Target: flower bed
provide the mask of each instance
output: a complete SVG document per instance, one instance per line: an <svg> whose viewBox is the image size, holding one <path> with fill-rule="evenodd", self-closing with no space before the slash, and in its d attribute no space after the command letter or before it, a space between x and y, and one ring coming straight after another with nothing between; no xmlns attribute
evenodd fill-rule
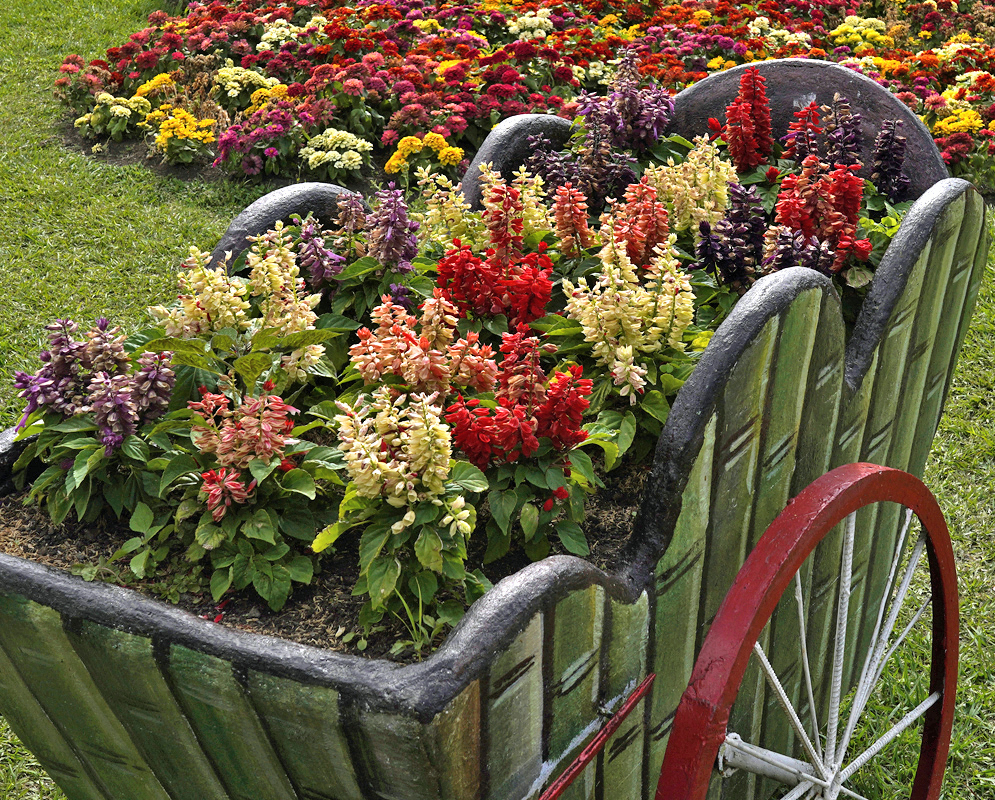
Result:
<svg viewBox="0 0 995 800"><path fill-rule="evenodd" d="M398 188L380 190L369 209L354 195L340 195L332 223L309 217L277 222L219 265L194 247L180 274L178 304L151 309L160 326L127 337L103 319L84 336L68 319L53 323L41 370L16 378L26 403L21 436L37 433L14 467L47 463L28 495L60 522L72 513L84 523L108 512L127 520L134 534L113 557L140 579L165 570L219 600L228 592L252 589L277 611L343 536L358 538L360 577L354 592L367 598L358 623L368 631L386 618L402 620L410 637L398 647L427 648L490 585L477 564L467 563L468 536L486 540L485 564L519 548L535 561L554 550L585 556L584 503L616 465L646 463L676 395L721 320L758 277L800 265L835 279L851 323L873 272L910 201L903 161L907 143L896 120L886 120L873 145L862 140L860 114L838 93L824 109L814 102L798 112L777 145L762 74L753 67L742 72L736 97L707 137L663 136L675 103L659 86L643 87L636 57L625 57L606 97L581 96L579 132L562 153L537 141L531 161L510 180L485 169L482 212L472 211L444 173L417 172L423 207L415 219Z"/></svg>
<svg viewBox="0 0 995 800"><path fill-rule="evenodd" d="M483 213L472 212L437 178L425 177L426 208L407 211L393 189L367 208L343 198L330 221L263 227L247 253L228 258L233 272L212 269L208 254L191 253L178 305L156 311L163 327L126 338L102 322L86 337L61 322L39 373L19 377L38 437L21 456L20 467L46 452L52 462L35 495L57 516L119 505L135 533L119 556L141 569L198 558L216 591L245 580L279 604L282 578L304 575L312 555L294 539L306 511L324 538L366 546L367 624L382 613L412 622L411 642L424 648L448 619L461 582L472 597L474 564L452 568L472 513L454 494L480 510L477 537L501 546L573 546L574 500L603 475L594 465L636 459L652 432L660 433L642 514L617 568L608 575L571 556L553 556L519 571L477 601L447 641L423 663L403 667L231 632L111 586L90 584L0 555L0 711L73 797L309 797L506 798L530 796L577 752L601 718L649 671L657 682L607 755L590 768L623 796L645 796L659 768L672 715L701 635L745 553L790 496L835 464L866 460L921 471L985 263L984 205L965 181L941 180L918 199L885 249L901 209L870 190L850 164L822 166L808 148L844 145L859 110L826 96L839 136L816 135L814 111L801 109L790 139L796 158L766 148L764 86L755 72L739 76L724 130L737 163L726 160L720 142L665 137L640 156L644 172L598 220L585 216L573 185L597 175L620 182L631 164L607 147L625 90L625 70L605 101L591 101L572 152L536 157L553 191L545 228L534 176L485 179ZM870 545L855 553L854 614L863 618L891 565L882 555L895 526L887 513L878 515ZM879 157L865 140L865 170L900 187L896 138L885 135ZM839 292L857 300L884 249L859 318L840 314ZM477 425L491 438L469 437L461 459L456 428ZM547 290L551 306L538 309L518 289ZM436 470L450 413L448 476ZM524 454L534 441L552 467L541 471ZM692 187L699 203L682 205L670 186ZM369 311L384 323L347 339ZM774 216L772 234L759 243L761 209ZM171 411L146 423L171 385ZM504 330L511 318L539 314L525 329ZM834 576L818 571L811 590L818 597ZM857 190L875 219L854 216ZM524 419L515 408L561 404ZM759 698L745 729L764 725ZM339 195L308 185L305 197ZM257 498L282 509L275 520Z"/></svg>
<svg viewBox="0 0 995 800"><path fill-rule="evenodd" d="M412 155L457 173L496 121L533 110L573 118L581 91L603 91L617 68L617 54L627 48L637 52L640 73L673 90L735 65L785 57L831 59L874 78L926 120L947 163L958 174L970 174L979 185L990 186L995 113L995 79L992 75L995 35L990 7L980 3L959 6L951 1L879 2L868 6L836 0L760 4L755 7L701 0L647 8L636 3L609 10L601 0L511 4L487 2L481 10L451 1L428 6L422 0L345 6L323 1L270 6L258 1L191 3L185 15L172 17L160 10L150 15L149 26L94 61L72 54L63 65L56 92L78 117L76 124L87 136L148 136L166 160L181 164L200 157L241 175L321 176L342 181L366 163L365 148L374 147L390 174L409 174ZM327 139L335 136L338 156L328 158ZM428 133L442 137L437 148L423 144Z"/></svg>

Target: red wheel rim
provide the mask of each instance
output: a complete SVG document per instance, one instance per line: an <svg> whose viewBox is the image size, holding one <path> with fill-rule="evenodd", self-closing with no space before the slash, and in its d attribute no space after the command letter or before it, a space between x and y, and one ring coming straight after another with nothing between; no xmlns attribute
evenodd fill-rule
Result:
<svg viewBox="0 0 995 800"><path fill-rule="evenodd" d="M925 532L932 593L932 657L929 692L940 692L940 700L923 715L923 738L910 800L934 800L938 796L946 763L952 726L957 675L958 607L954 559L945 520L933 496L920 480L899 470L868 464L849 464L827 473L799 494L770 525L743 566L718 611L697 659L688 687L678 706L656 793L656 800L705 800L718 751L725 738L729 716L756 641L797 571L822 539L853 511L884 500L898 503L913 511Z"/></svg>

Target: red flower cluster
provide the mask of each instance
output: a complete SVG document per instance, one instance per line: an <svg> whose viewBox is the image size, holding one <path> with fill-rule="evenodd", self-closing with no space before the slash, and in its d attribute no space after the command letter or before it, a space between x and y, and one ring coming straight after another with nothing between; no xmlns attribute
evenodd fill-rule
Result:
<svg viewBox="0 0 995 800"><path fill-rule="evenodd" d="M724 129L723 136L729 148L730 155L739 172L746 172L765 162L772 152L773 143L769 102L765 92L766 82L756 67L750 67L743 74L738 95L726 109L727 122Z"/></svg>
<svg viewBox="0 0 995 800"><path fill-rule="evenodd" d="M836 252L832 271L837 272L843 268L847 256L852 252L862 261L869 257L869 246L856 240L857 226L863 190L863 180L855 173L861 168L859 164L839 166L830 171L814 154L803 159L801 175L788 174L782 182L776 205L776 223L800 231L807 237L815 237L821 242L828 242Z"/></svg>
<svg viewBox="0 0 995 800"><path fill-rule="evenodd" d="M505 357L499 369L496 407L483 406L478 399L465 400L461 394L447 410L446 419L453 427L454 443L481 470L493 464L512 463L523 457L529 457L539 449L539 438L548 437L556 450L565 451L582 442L588 436L581 428L583 412L590 406L587 397L594 387L591 380L582 378L582 368L578 365L569 366L568 372L555 372L547 387L545 374L539 363L540 356L553 346L544 346L524 325L515 332L504 334L501 350Z"/></svg>

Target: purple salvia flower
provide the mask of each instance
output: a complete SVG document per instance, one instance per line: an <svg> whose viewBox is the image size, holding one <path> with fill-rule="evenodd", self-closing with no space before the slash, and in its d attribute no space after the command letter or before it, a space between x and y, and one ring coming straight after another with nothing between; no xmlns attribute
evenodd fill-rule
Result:
<svg viewBox="0 0 995 800"><path fill-rule="evenodd" d="M101 437L101 442L105 447L105 455L110 456L123 442L126 437L135 433L139 420L139 413L134 400L134 380L132 376L124 375L111 376L106 373L97 373L91 382L91 406Z"/></svg>
<svg viewBox="0 0 995 800"><path fill-rule="evenodd" d="M729 237L728 242L735 260L742 262L748 271L752 272L758 267L762 259L764 237L767 227L766 215L760 198L754 186L745 187L733 182L729 187L730 204L724 218L729 222Z"/></svg>
<svg viewBox="0 0 995 800"><path fill-rule="evenodd" d="M138 359L138 368L132 377L132 400L141 423L149 422L159 417L167 411L176 379L175 374L171 368L170 363L173 354L167 351L158 353L150 352L142 353Z"/></svg>
<svg viewBox="0 0 995 800"><path fill-rule="evenodd" d="M696 247L696 258L698 262L698 266L713 276L718 281L723 281L730 259L729 249L725 242L712 232L710 224L704 220L699 223L699 231L700 237Z"/></svg>
<svg viewBox="0 0 995 800"><path fill-rule="evenodd" d="M530 154L524 165L530 174L542 177L547 190L548 196L554 196L557 188L569 182L578 184L577 165L569 153L556 150L551 140L543 134L528 136L527 143Z"/></svg>
<svg viewBox="0 0 995 800"><path fill-rule="evenodd" d="M88 339L85 346L85 360L90 371L95 373L100 372L105 372L112 375L127 373L129 365L129 358L124 348L124 337L118 326L109 329L107 318L99 318L94 327L87 335Z"/></svg>
<svg viewBox="0 0 995 800"><path fill-rule="evenodd" d="M342 271L346 259L325 247L325 237L330 233L323 230L317 220L309 215L301 224L300 242L297 249L299 265L306 269L311 287L327 295L334 286L334 277Z"/></svg>
<svg viewBox="0 0 995 800"><path fill-rule="evenodd" d="M411 296L411 292L410 288L402 285L391 283L389 287L392 302L402 307L409 312L413 312L415 308L415 304Z"/></svg>
<svg viewBox="0 0 995 800"><path fill-rule="evenodd" d="M827 144L827 160L831 166L839 164L847 165L860 163L861 147L861 137L860 132L861 114L852 111L848 100L837 92L830 106L822 106L825 113L823 120Z"/></svg>
<svg viewBox="0 0 995 800"><path fill-rule="evenodd" d="M900 119L884 120L880 133L876 136L873 158L873 172L870 179L879 192L884 195L893 203L898 202L903 199L911 184L911 180L903 171L907 142L905 137L897 135L901 123Z"/></svg>
<svg viewBox="0 0 995 800"><path fill-rule="evenodd" d="M394 272L406 272L411 270L411 260L418 254L417 233L419 222L408 219L408 210L401 191L392 182L387 189L378 191L375 196L375 210L368 216L368 254L375 259L384 267Z"/></svg>
<svg viewBox="0 0 995 800"><path fill-rule="evenodd" d="M765 275L791 267L799 266L800 262L795 232L786 226L782 226L778 231L773 245L769 253L762 263L762 270Z"/></svg>

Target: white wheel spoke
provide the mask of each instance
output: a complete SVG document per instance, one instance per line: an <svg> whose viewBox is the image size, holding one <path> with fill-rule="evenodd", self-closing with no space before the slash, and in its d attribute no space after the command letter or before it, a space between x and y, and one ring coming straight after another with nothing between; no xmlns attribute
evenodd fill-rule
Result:
<svg viewBox="0 0 995 800"><path fill-rule="evenodd" d="M929 599L921 608L891 649L884 653L910 588L912 579L925 545L926 535L924 531L918 539L906 567L902 580L893 602L883 631L875 630L876 638L857 689L846 729L835 754L835 764L841 764L845 757L847 747L857 723L884 669L887 660L921 616L928 604ZM883 598L881 608L883 611L891 586Z"/></svg>
<svg viewBox="0 0 995 800"><path fill-rule="evenodd" d="M847 781L851 776L918 719L941 698L941 692L934 692L915 708L908 713L894 726L845 768L839 775L837 779L840 783Z"/></svg>
<svg viewBox="0 0 995 800"><path fill-rule="evenodd" d="M800 719L763 650L760 644L756 642L754 649L768 682L774 690L778 700L788 717L795 731L801 739L804 748L813 766L824 781L830 777L822 760L813 745Z"/></svg>
<svg viewBox="0 0 995 800"><path fill-rule="evenodd" d="M800 572L796 572L795 577L795 595L799 621L799 630L803 671L811 719L811 723L814 742L818 763L824 763L819 730L818 720L807 648L807 630Z"/></svg>
<svg viewBox="0 0 995 800"><path fill-rule="evenodd" d="M846 639L848 610L852 579L852 565L856 512L847 516L841 569L841 581L839 597L836 637L834 649L830 703L825 752L830 758L836 751L836 740L838 729L842 684L842 676Z"/></svg>
<svg viewBox="0 0 995 800"><path fill-rule="evenodd" d="M808 781L801 782L787 794L783 796L781 800L798 800L804 796L807 797L812 797L812 790L818 788Z"/></svg>

